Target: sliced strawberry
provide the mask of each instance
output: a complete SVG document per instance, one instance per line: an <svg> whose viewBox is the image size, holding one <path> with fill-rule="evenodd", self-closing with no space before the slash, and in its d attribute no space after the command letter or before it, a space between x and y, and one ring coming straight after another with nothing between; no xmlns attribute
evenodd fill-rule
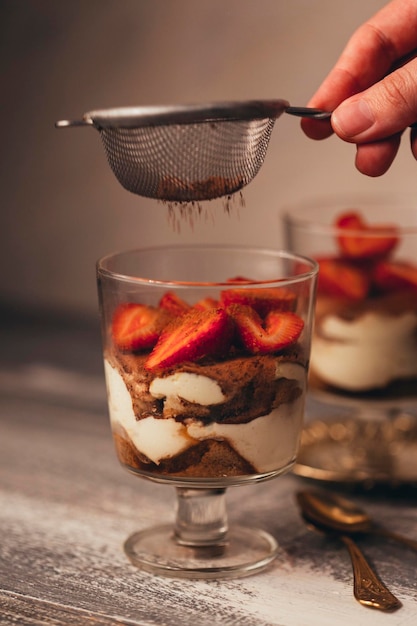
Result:
<svg viewBox="0 0 417 626"><path fill-rule="evenodd" d="M379 259L387 257L397 244L399 240L398 231L395 225L387 224L388 225L379 224L371 225L367 223L357 210L341 214L336 220L335 225L340 231L346 230L351 232L344 234L338 234L338 243L341 251L344 256L354 259Z"/></svg>
<svg viewBox="0 0 417 626"><path fill-rule="evenodd" d="M380 291L394 291L406 289L412 289L417 291L417 266L407 262L393 261L389 262L385 261L377 264L373 274L373 283Z"/></svg>
<svg viewBox="0 0 417 626"><path fill-rule="evenodd" d="M136 351L152 348L156 343L163 329L171 319L171 315L166 311L153 307L137 303L124 303L117 308L114 314L112 324L112 336L115 344L120 350L127 351Z"/></svg>
<svg viewBox="0 0 417 626"><path fill-rule="evenodd" d="M159 307L168 311L175 315L181 315L187 311L192 307L177 295L174 291L167 291L161 298L159 303Z"/></svg>
<svg viewBox="0 0 417 626"><path fill-rule="evenodd" d="M342 297L354 300L360 300L365 298L369 291L370 281L367 273L358 267L346 261L332 257L318 258L319 268L318 291L320 293L335 297Z"/></svg>
<svg viewBox="0 0 417 626"><path fill-rule="evenodd" d="M203 310L192 309L180 317L175 319L165 328L153 350L146 361L145 366L148 370L164 369L178 364L185 361L194 361L202 357L226 352L230 345L234 329L230 318L223 308Z"/></svg>
<svg viewBox="0 0 417 626"><path fill-rule="evenodd" d="M260 288L249 288L245 289L241 288L229 289L222 291L220 299L223 306L227 307L233 304L238 304L250 306L261 316L265 317L267 313L273 310L282 311L294 311L296 304L296 295L291 291L285 288Z"/></svg>
<svg viewBox="0 0 417 626"><path fill-rule="evenodd" d="M358 211L352 210L353 211L348 211L341 214L336 218L335 224L337 228L347 229L354 230L361 230L366 227L362 217Z"/></svg>
<svg viewBox="0 0 417 626"><path fill-rule="evenodd" d="M234 283L250 283L255 281L246 277L242 276L239 275L232 278L227 279L227 282Z"/></svg>
<svg viewBox="0 0 417 626"><path fill-rule="evenodd" d="M244 305L235 304L228 307L228 312L235 322L237 335L245 348L252 354L266 354L283 350L295 342L299 337L303 329L304 325L303 319L291 311L272 311L267 314L264 324L261 318L252 307Z"/></svg>
<svg viewBox="0 0 417 626"><path fill-rule="evenodd" d="M200 300L196 303L194 304L193 308L195 308L201 310L206 310L215 308L219 308L220 304L218 300L215 299L210 297L207 297Z"/></svg>

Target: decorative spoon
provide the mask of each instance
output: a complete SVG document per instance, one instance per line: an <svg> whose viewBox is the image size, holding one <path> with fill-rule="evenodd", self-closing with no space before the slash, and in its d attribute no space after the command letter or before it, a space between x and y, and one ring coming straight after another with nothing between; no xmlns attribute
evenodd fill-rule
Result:
<svg viewBox="0 0 417 626"><path fill-rule="evenodd" d="M385 611L393 611L401 607L401 603L388 589L373 570L362 552L353 540L353 539L336 528L332 523L332 519L319 518L310 512L312 510L309 497L305 497L305 492L298 492L297 498L304 520L318 530L327 534L337 536L345 545L350 555L352 564L354 583L354 595L358 602L363 605L368 607Z"/></svg>
<svg viewBox="0 0 417 626"><path fill-rule="evenodd" d="M417 541L389 530L379 525L371 518L369 514L362 509L352 501L333 493L305 491L299 493L298 498L302 500L303 504L303 508L308 509L309 516L339 532L350 534L377 534L401 543L410 548L417 551Z"/></svg>

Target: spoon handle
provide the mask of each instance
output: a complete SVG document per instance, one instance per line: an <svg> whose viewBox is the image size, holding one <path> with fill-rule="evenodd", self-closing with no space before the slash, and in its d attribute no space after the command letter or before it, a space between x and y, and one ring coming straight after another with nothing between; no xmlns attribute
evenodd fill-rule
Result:
<svg viewBox="0 0 417 626"><path fill-rule="evenodd" d="M402 535L398 534L383 527L378 526L374 529L379 535L387 538L388 539L394 540L408 547L417 551L417 541Z"/></svg>
<svg viewBox="0 0 417 626"><path fill-rule="evenodd" d="M348 549L352 563L354 582L354 596L363 605L385 611L392 611L401 607L401 602L390 592L372 569L366 559L364 555L355 542L350 537L340 534L340 538Z"/></svg>

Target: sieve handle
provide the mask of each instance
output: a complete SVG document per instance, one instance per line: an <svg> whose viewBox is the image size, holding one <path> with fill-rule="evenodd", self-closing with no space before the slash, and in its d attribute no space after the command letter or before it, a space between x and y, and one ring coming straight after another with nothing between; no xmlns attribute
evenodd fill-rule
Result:
<svg viewBox="0 0 417 626"><path fill-rule="evenodd" d="M331 118L331 112L326 111L319 109L308 107L287 106L285 110L286 113L300 117L309 118L320 119L325 120Z"/></svg>
<svg viewBox="0 0 417 626"><path fill-rule="evenodd" d="M55 127L58 128L74 127L79 126L91 126L93 125L93 121L89 118L85 119L77 120L60 120L56 122L55 123Z"/></svg>

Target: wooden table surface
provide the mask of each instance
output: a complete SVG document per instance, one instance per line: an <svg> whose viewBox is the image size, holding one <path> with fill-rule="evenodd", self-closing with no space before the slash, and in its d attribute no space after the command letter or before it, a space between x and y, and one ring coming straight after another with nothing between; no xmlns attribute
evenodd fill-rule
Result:
<svg viewBox="0 0 417 626"><path fill-rule="evenodd" d="M336 539L329 539L307 529L300 517L295 502L296 491L307 484L291 474L256 486L230 488L227 496L230 521L257 525L272 533L280 543L280 556L266 571L246 578L222 581L194 581L152 576L133 567L123 553L123 542L130 533L155 523L174 520L175 489L143 481L123 470L116 460L108 422L98 332L88 325L49 325L8 321L1 329L0 378L0 624L38 624L194 626L279 626L417 625L417 553L380 538L360 539L360 545L404 606L391 615L360 606L352 596L352 570L346 550ZM417 495L413 492L353 493L353 497L388 527L417 538Z"/></svg>

